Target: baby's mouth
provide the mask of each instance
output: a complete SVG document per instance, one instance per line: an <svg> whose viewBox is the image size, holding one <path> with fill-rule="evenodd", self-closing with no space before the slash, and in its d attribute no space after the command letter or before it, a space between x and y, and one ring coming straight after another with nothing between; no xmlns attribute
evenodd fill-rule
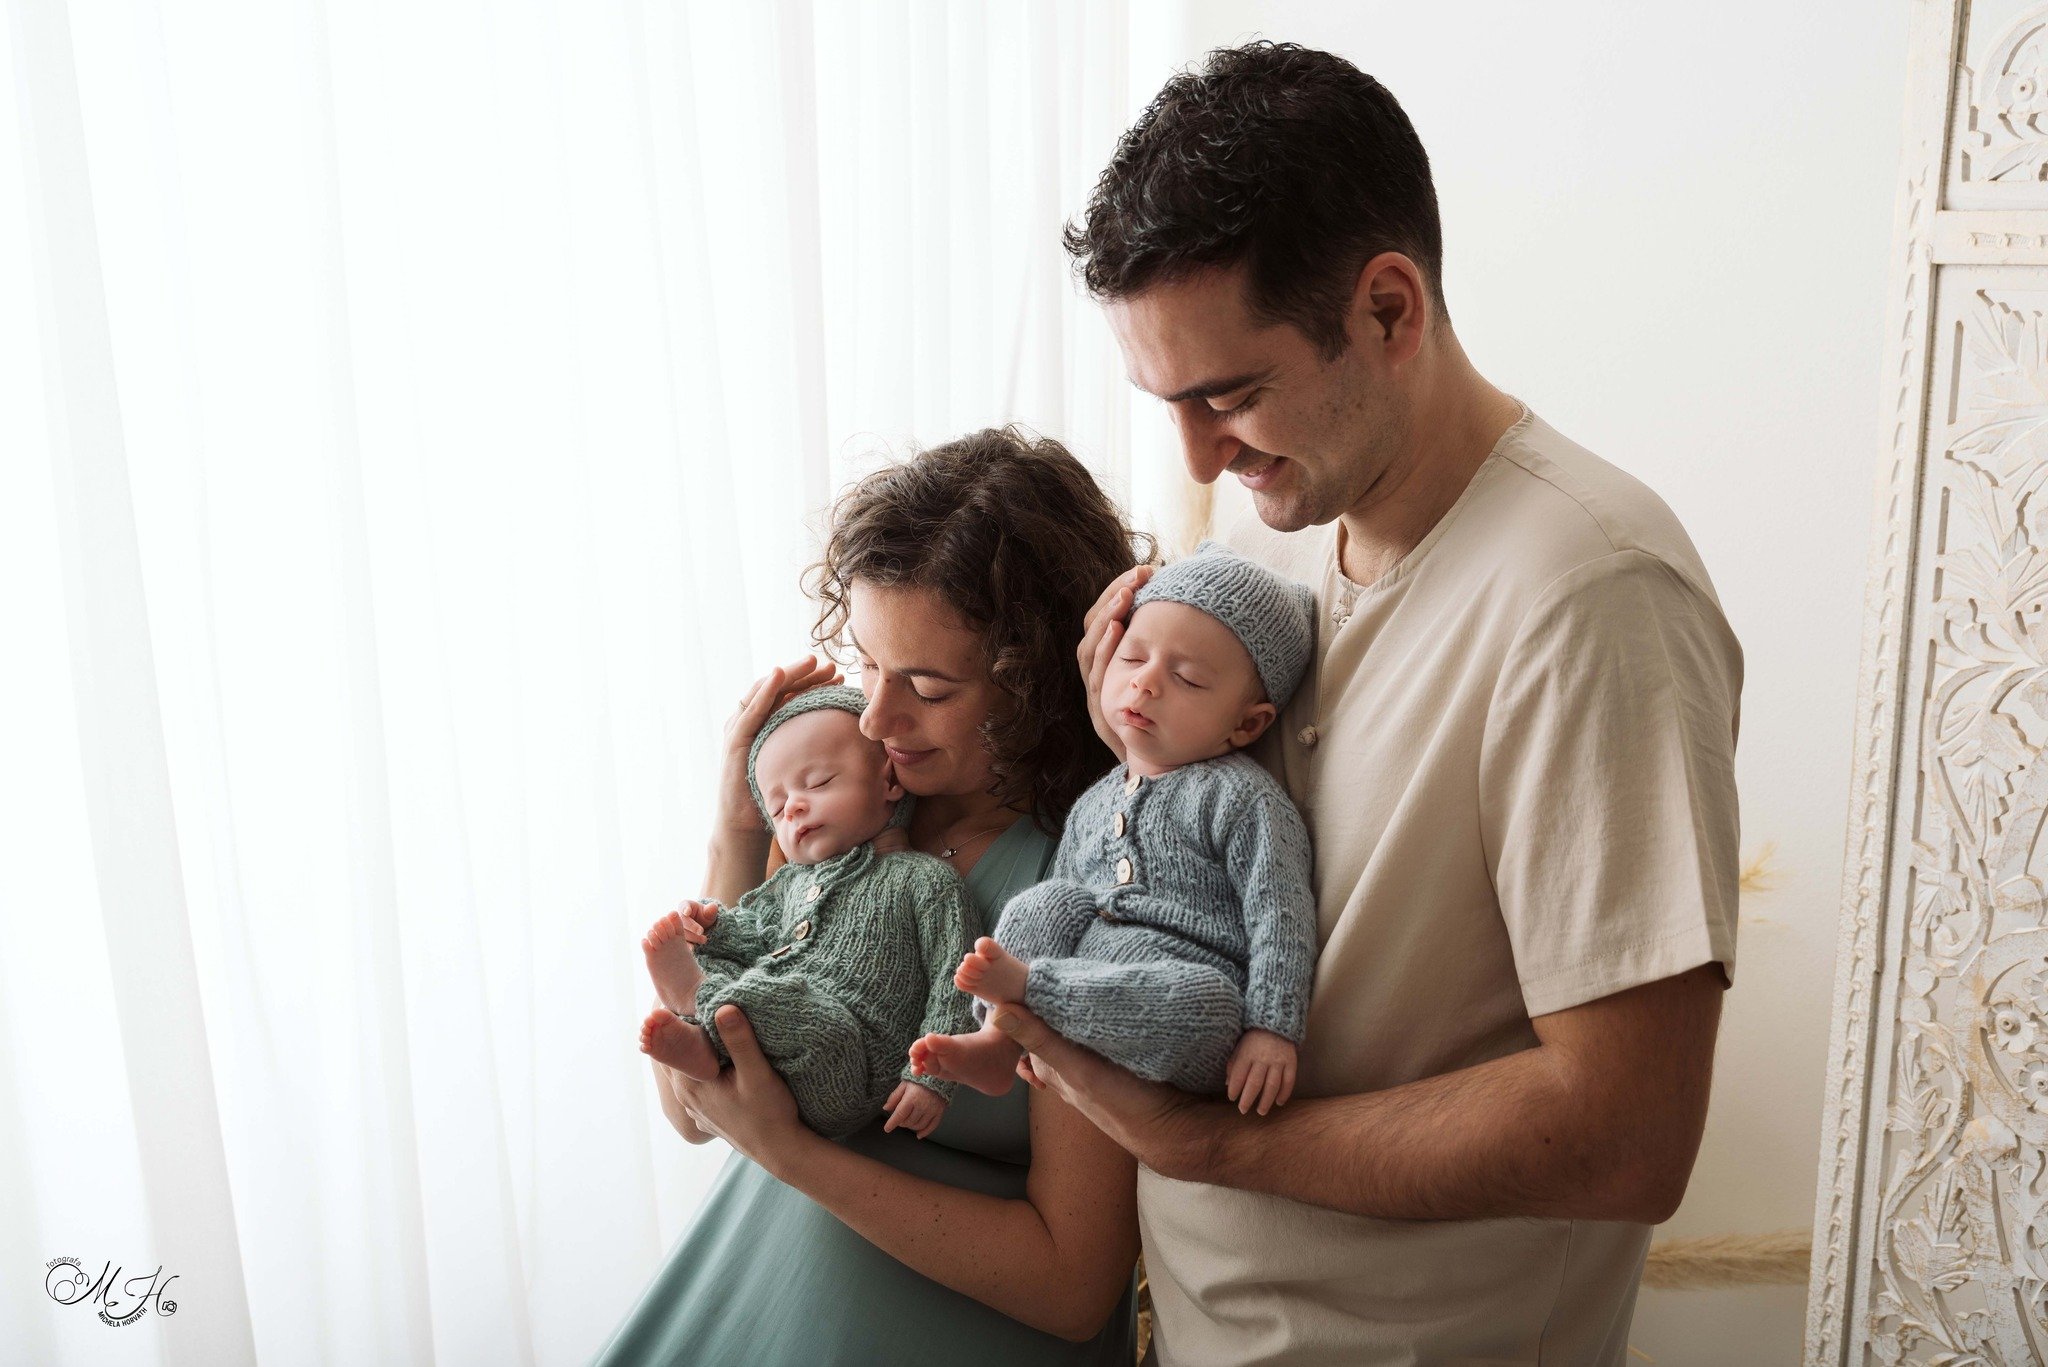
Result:
<svg viewBox="0 0 2048 1367"><path fill-rule="evenodd" d="M1148 730L1153 726L1151 719L1133 709L1127 707L1120 710L1120 717L1126 725Z"/></svg>

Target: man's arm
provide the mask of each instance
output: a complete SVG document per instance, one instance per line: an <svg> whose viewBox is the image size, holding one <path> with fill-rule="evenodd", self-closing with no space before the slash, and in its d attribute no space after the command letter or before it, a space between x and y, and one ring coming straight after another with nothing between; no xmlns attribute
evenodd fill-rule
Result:
<svg viewBox="0 0 2048 1367"><path fill-rule="evenodd" d="M994 1019L1033 1055L1034 1070L1143 1163L1163 1176L1263 1192L1354 1214L1395 1220L1540 1217L1661 1223L1674 1212L1686 1188L1704 1126L1723 981L1718 965L1708 965L1533 1020L1540 1046L1475 1066L1373 1093L1297 1100L1269 1116L1240 1115L1234 1107L1151 1084L1061 1038L1020 1007L1000 1007Z"/></svg>

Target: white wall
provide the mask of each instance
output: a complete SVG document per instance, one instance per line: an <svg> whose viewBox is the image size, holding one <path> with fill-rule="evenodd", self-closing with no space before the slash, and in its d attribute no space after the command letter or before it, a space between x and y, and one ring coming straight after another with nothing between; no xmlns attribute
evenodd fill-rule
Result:
<svg viewBox="0 0 2048 1367"><path fill-rule="evenodd" d="M1672 504L1700 548L1747 655L1739 771L1746 853L1774 843L1775 889L1746 900L1707 1136L1685 1207L1658 1237L1803 1229L1811 1225L1842 857L1866 543L1876 459L1881 335L1905 63L1905 6L1834 1L1816 5L1560 3L1354 4L1197 0L1181 57L1255 35L1332 49L1381 79L1405 105L1431 155L1445 223L1447 300L1458 332L1479 369L1577 440L1643 478ZM1733 1292L1643 1292L1632 1342L1659 1365L1795 1362L1803 1328L1804 1286Z"/></svg>

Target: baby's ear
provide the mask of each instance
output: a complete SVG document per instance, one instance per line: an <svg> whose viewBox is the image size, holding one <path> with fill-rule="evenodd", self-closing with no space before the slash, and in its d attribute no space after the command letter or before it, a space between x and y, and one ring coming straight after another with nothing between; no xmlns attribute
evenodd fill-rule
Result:
<svg viewBox="0 0 2048 1367"><path fill-rule="evenodd" d="M883 790L885 798L892 802L898 801L905 795L906 790L897 779L893 765L885 764L882 776L884 786Z"/></svg>
<svg viewBox="0 0 2048 1367"><path fill-rule="evenodd" d="M1262 701L1248 706L1230 737L1233 748L1240 748L1249 745L1258 739L1277 717L1277 709L1269 702Z"/></svg>

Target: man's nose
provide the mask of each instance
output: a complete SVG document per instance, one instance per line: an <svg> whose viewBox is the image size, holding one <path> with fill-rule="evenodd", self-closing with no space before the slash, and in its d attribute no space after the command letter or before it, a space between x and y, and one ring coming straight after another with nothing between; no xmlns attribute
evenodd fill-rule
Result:
<svg viewBox="0 0 2048 1367"><path fill-rule="evenodd" d="M1242 443L1225 433L1214 430L1209 420L1199 413L1189 414L1176 410L1175 420L1182 447L1184 462L1191 478L1201 484L1209 484L1218 478L1242 450Z"/></svg>

